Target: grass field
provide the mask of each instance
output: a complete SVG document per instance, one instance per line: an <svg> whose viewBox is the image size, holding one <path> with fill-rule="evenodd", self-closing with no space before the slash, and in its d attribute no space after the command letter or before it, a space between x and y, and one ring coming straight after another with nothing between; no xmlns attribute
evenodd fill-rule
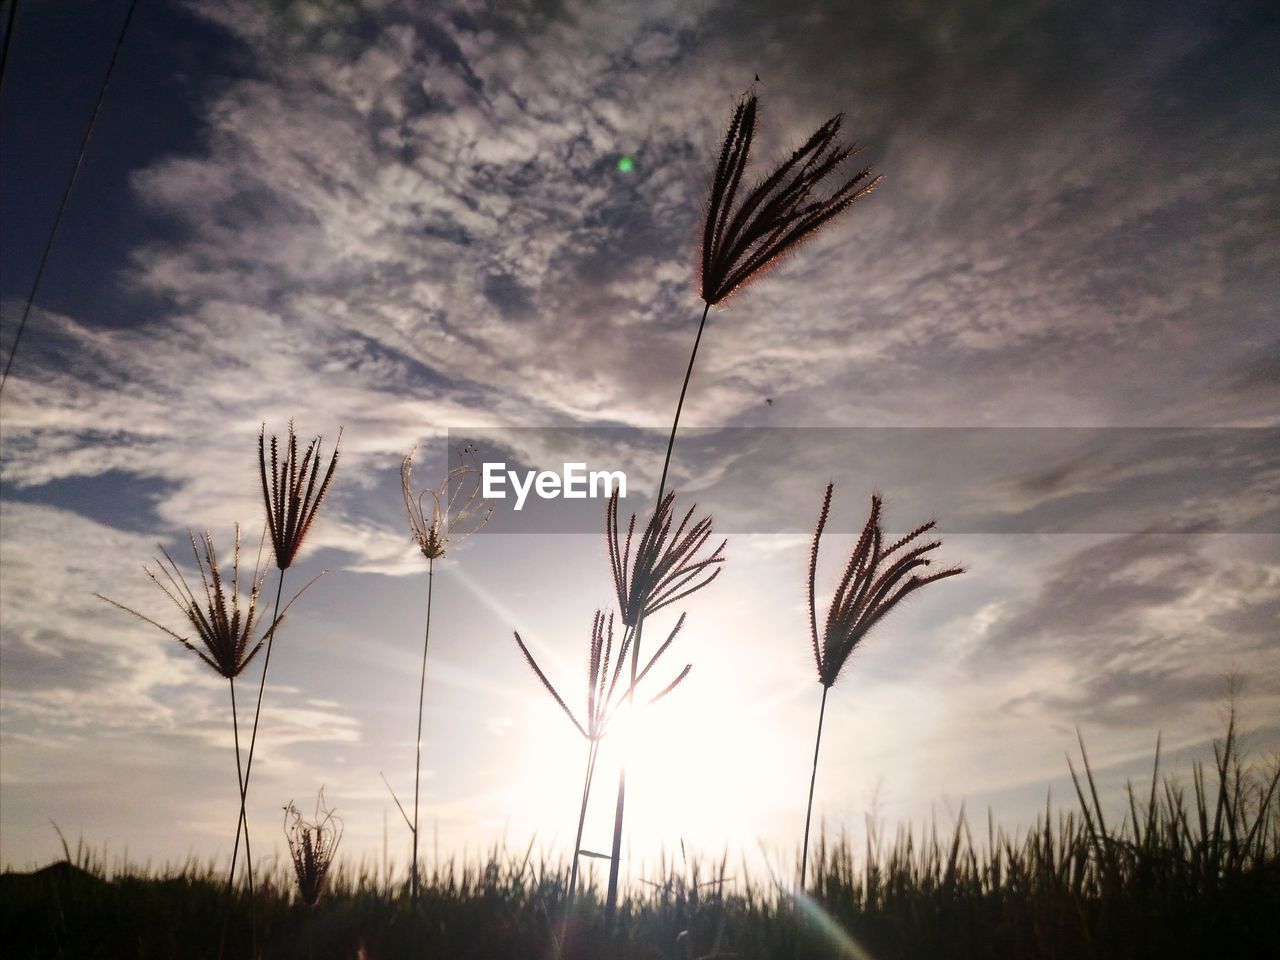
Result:
<svg viewBox="0 0 1280 960"><path fill-rule="evenodd" d="M1234 723L1216 746L1214 764L1192 768L1185 784L1171 774L1129 791L1129 808L1118 822L1106 818L1086 763L1077 780L1079 805L1072 811L1044 815L1033 828L1011 836L989 822L977 830L962 819L955 832L899 830L891 841L874 835L864 850L840 841L817 844L807 896L797 899L767 878L747 878L724 862L671 866L662 885L639 887L623 904L615 931L605 929L599 888L592 882L579 894L565 943L558 942L568 877L566 866L535 861L527 852L493 851L484 861L448 865L424 877L419 916L414 923L406 877L389 880L374 870L342 866L332 875L328 892L314 908L304 906L283 866L261 881L255 901L240 892L229 908L221 872L199 864L141 875L111 870L83 845L54 866L33 874L5 874L0 885L0 916L6 957L197 957L310 958L742 958L1245 958L1271 956L1280 906L1280 809L1276 804L1277 764L1240 757Z"/></svg>

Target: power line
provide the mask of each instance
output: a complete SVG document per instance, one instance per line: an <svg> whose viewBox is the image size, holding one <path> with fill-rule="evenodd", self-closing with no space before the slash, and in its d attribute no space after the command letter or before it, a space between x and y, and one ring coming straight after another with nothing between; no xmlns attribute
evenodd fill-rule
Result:
<svg viewBox="0 0 1280 960"><path fill-rule="evenodd" d="M109 63L91 116L83 137L76 162L58 208L50 234L46 243L29 293L26 300L12 346L0 380L0 395L2 395L21 337L26 325L47 263L86 153L120 51L137 4L137 0L131 0L128 10L115 43ZM10 33L6 38L6 48L11 35L17 0L12 0L13 4L10 13Z"/></svg>
<svg viewBox="0 0 1280 960"><path fill-rule="evenodd" d="M13 34L16 20L17 0L11 0L3 47L0 53L0 94L2 94Z"/></svg>

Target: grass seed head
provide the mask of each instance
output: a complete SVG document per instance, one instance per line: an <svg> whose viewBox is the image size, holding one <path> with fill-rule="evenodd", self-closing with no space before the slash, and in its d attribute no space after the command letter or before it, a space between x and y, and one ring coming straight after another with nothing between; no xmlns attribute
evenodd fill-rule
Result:
<svg viewBox="0 0 1280 960"><path fill-rule="evenodd" d="M709 306L720 302L753 280L880 183L880 176L872 177L870 167L863 168L827 197L815 197L813 192L849 158L863 149L856 144L843 145L836 139L844 116L840 113L831 118L735 206L753 139L758 99L752 94L738 103L723 144L709 196L701 246L700 295Z"/></svg>
<svg viewBox="0 0 1280 960"><path fill-rule="evenodd" d="M321 437L313 438L300 460L294 426L290 420L283 461L280 457L278 438L274 435L270 439L269 465L264 424L260 432L259 443L260 475L268 525L278 568L284 570L292 564L327 492L338 463L339 449L336 443L326 474L318 484L321 455Z"/></svg>
<svg viewBox="0 0 1280 960"><path fill-rule="evenodd" d="M428 488L417 494L413 491L411 476L413 449L404 459L401 469L402 490L412 533L424 557L433 559L445 556L447 550L483 527L493 514L493 505L481 497L480 473L475 464L474 450L468 446L459 451L462 464L447 473L438 488ZM429 520L424 502L428 497L431 501Z"/></svg>
<svg viewBox="0 0 1280 960"><path fill-rule="evenodd" d="M827 521L834 485L828 484L812 545L808 583L812 647L819 679L828 689L835 683L852 652L874 626L908 595L928 584L964 572L958 565L932 574L916 573L932 563L927 555L942 545L940 540L918 543L919 538L934 527L935 521L927 522L885 548L881 526L881 499L873 494L870 514L848 562L831 604L822 635L818 632L815 596L819 542Z"/></svg>
<svg viewBox="0 0 1280 960"><path fill-rule="evenodd" d="M633 558L631 549L637 518L632 513L624 539L619 533L619 494L615 488L606 508L606 540L621 619L625 626L634 628L641 619L709 585L720 573L726 540L709 553L699 556L712 536L713 518L709 515L691 524L696 505L691 507L672 534L672 509L676 493L670 492L663 497L640 538Z"/></svg>
<svg viewBox="0 0 1280 960"><path fill-rule="evenodd" d="M602 739L617 708L644 680L653 667L670 646L684 625L685 615L681 615L675 627L637 675L634 684L621 691L618 686L633 636L631 628L624 629L621 645L614 649L614 616L597 610L594 615L587 659L587 708L585 722L580 721L545 674L517 631L514 636L521 653L542 684L581 735L592 742ZM648 701L652 704L665 697L681 683L692 669L687 663L673 680Z"/></svg>
<svg viewBox="0 0 1280 960"><path fill-rule="evenodd" d="M307 906L314 906L320 897L342 836L343 823L325 804L322 787L319 792L314 820L306 821L291 800L284 808L284 829L294 867L301 898Z"/></svg>
<svg viewBox="0 0 1280 960"><path fill-rule="evenodd" d="M258 602L266 571L261 562L253 572L247 599L242 598L240 590L240 532L238 524L235 529L235 543L230 588L219 568L211 534L205 531L198 540L192 532L188 534L203 586L203 598L197 597L181 570L165 548L160 546L163 561L157 560L158 571L143 567L148 576L182 612L203 647L196 646L191 640L134 609L99 594L95 595L158 628L194 652L217 673L230 680L237 677L261 648L265 636L255 641L254 635L259 613ZM282 613L266 634L284 618Z"/></svg>

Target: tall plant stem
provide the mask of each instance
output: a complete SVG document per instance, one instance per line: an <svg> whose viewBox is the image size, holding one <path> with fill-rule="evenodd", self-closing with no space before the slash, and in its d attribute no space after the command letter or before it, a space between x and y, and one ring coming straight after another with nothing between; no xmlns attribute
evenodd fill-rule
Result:
<svg viewBox="0 0 1280 960"><path fill-rule="evenodd" d="M605 912L606 927L611 927L616 914L617 898L620 868L621 842L625 808L625 765L620 770ZM709 310L711 304L705 304L680 392L669 437L655 505L660 504L665 493L665 487L680 417ZM637 619L632 655L631 675L632 687L628 694L628 709L633 702L640 650L640 643L644 617L642 611Z"/></svg>
<svg viewBox="0 0 1280 960"><path fill-rule="evenodd" d="M234 678L228 678L233 722L233 736L235 748L238 788L241 799L244 795L244 778L238 732L238 713L235 693Z"/></svg>
<svg viewBox="0 0 1280 960"><path fill-rule="evenodd" d="M710 307L709 303L704 309L690 357L676 409L666 451L656 502L660 503L665 491L665 486L682 408L693 370L700 342Z"/></svg>
<svg viewBox="0 0 1280 960"><path fill-rule="evenodd" d="M625 806L625 753L624 764L620 769L610 861L610 871L606 896L605 919L606 929L611 930L616 916L616 910L620 871L622 828ZM633 710L634 690L637 682L638 662L637 653L642 638L643 614L641 614L635 627L631 667L630 686L627 693L627 711Z"/></svg>
<svg viewBox="0 0 1280 960"><path fill-rule="evenodd" d="M420 764L423 717L425 697L425 683L427 656L430 633L434 558L429 558L428 575L428 594L418 710L415 761L414 816L412 832L413 848L411 875L411 901L416 922L419 887L419 870L418 863Z"/></svg>
<svg viewBox="0 0 1280 960"><path fill-rule="evenodd" d="M238 790L242 800L244 795L244 781L238 732L238 714L235 695L234 678L229 678L230 696L237 771ZM231 875L232 879L228 882L226 911L223 918L218 955L220 958L224 955L226 935L232 904L234 869L234 855Z"/></svg>
<svg viewBox="0 0 1280 960"><path fill-rule="evenodd" d="M559 946L563 949L565 943L576 890L579 870L579 856L581 848L589 797L599 748L599 740L592 740L589 745L588 758L583 788L579 819L572 854L570 879Z"/></svg>
<svg viewBox="0 0 1280 960"><path fill-rule="evenodd" d="M251 901L253 894L253 880L246 809L246 801L260 715L273 644L275 631L278 626L279 609L283 586L284 570L280 570L275 601L264 659L263 669L260 681L248 754L241 791L240 806L235 846L233 852L231 875L233 883L241 829L243 828L246 851L246 862Z"/></svg>
<svg viewBox="0 0 1280 960"><path fill-rule="evenodd" d="M818 759L827 695L830 688L824 684L815 744L813 765L809 790L804 835L802 846L799 892L803 894L805 889L807 858L807 854Z"/></svg>

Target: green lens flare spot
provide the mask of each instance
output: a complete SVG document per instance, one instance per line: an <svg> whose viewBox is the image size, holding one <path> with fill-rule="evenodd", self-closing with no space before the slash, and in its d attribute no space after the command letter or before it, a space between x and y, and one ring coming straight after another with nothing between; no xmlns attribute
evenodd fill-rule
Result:
<svg viewBox="0 0 1280 960"><path fill-rule="evenodd" d="M621 173L628 174L634 170L635 164L633 158L627 155L622 155L617 162L617 168Z"/></svg>

